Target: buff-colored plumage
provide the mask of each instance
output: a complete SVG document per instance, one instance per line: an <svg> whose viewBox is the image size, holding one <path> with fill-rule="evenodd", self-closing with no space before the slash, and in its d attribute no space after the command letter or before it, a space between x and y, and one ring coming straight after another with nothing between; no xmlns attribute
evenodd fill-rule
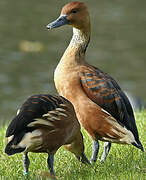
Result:
<svg viewBox="0 0 146 180"><path fill-rule="evenodd" d="M65 5L62 9L59 18L55 21L47 25L47 28L50 29L56 28L66 24L73 26L73 36L59 63L56 68L54 78L55 85L59 94L71 101L74 106L78 119L82 125L87 131L93 139L95 143L93 147L93 155L90 161L96 161L96 157L98 152L98 140L113 142L124 144L132 144L139 148L143 151L142 143L139 140L137 128L135 122L134 115L130 104L128 99L119 86L115 80L110 76L99 69L87 63L85 59L85 54L90 38L90 19L89 15L88 10L85 4L81 2L72 2ZM110 147L110 143L105 147L105 151L109 151ZM107 154L102 157L103 161Z"/></svg>

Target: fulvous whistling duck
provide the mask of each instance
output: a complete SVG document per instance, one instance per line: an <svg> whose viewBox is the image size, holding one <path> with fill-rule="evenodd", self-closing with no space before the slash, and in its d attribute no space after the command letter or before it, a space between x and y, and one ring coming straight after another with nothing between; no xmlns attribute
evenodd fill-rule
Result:
<svg viewBox="0 0 146 180"><path fill-rule="evenodd" d="M93 149L92 153L91 162L95 162L98 154L99 146L98 140L107 141L104 145L104 151L102 156L101 161L104 161L109 151L111 146L111 142L123 144L131 144L144 151L141 143L139 137L132 108L130 103L127 97L121 89L117 83L111 76L99 69L89 64L85 60L85 54L90 38L90 19L89 14L87 8L85 4L81 2L72 2L67 4L63 7L60 15L58 19L51 23L47 25L47 28L50 29L56 28L65 25L71 25L73 28L73 36L68 47L64 53L55 71L54 77L55 85L60 95L64 96L66 98L71 101L74 106L78 119L82 125L87 131L93 140Z"/></svg>
<svg viewBox="0 0 146 180"><path fill-rule="evenodd" d="M70 151L75 154L76 157L84 163L89 163L89 162L84 153L84 149L83 138L80 129L80 125L76 117L73 105L69 101L64 98L60 96L55 96L44 94L34 95L27 99L21 107L16 116L11 122L6 132L6 144L5 151L8 155L12 155L16 153L24 152L23 158L24 174L28 174L28 171L30 162L28 156L28 152L43 153L48 153L48 157L47 161L51 176L53 178L55 177L54 172L53 165L54 155L59 148L63 145Z"/></svg>

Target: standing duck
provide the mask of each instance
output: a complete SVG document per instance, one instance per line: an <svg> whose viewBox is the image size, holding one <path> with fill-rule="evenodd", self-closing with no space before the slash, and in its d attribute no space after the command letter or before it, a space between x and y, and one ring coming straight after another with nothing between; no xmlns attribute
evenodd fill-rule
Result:
<svg viewBox="0 0 146 180"><path fill-rule="evenodd" d="M6 144L5 151L8 155L12 155L16 153L24 152L23 158L24 174L27 174L28 172L30 162L28 156L28 152L43 153L48 153L48 157L47 161L49 170L50 170L51 178L55 177L53 166L54 155L59 148L63 145L65 145L65 148L74 153L76 157L84 163L89 163L89 162L84 153L84 149L83 138L80 129L80 125L77 119L73 106L69 101L64 98L60 96L53 96L45 94L38 95L34 95L27 99L22 106L18 112L16 117L12 120L6 132Z"/></svg>
<svg viewBox="0 0 146 180"><path fill-rule="evenodd" d="M93 148L92 152L91 163L96 161L99 148L98 140L105 141L104 147L104 151L102 156L101 161L104 161L110 149L112 142L123 144L131 144L135 146L143 151L143 147L139 139L138 131L137 129L133 112L131 105L127 97L121 89L117 83L111 76L99 69L91 65L86 62L85 57L86 50L90 40L90 19L89 14L87 8L85 4L81 2L72 2L67 4L62 8L61 13L58 19L51 23L47 25L47 28L50 29L56 28L65 25L69 25L73 27L73 35L69 45L63 55L55 71L54 77L55 85L60 95L64 96L66 98L71 101L74 106L78 119L82 125L93 139Z"/></svg>

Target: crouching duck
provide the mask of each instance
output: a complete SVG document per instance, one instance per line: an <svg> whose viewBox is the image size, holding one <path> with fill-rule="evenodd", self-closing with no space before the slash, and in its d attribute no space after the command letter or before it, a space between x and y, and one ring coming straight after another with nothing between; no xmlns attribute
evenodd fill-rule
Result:
<svg viewBox="0 0 146 180"><path fill-rule="evenodd" d="M90 37L90 19L89 14L87 8L85 4L81 2L72 2L67 4L62 8L61 13L58 19L47 25L47 28L50 29L56 28L65 25L69 25L73 27L73 35L69 45L65 51L55 71L54 77L55 85L60 95L64 96L66 98L71 101L74 106L78 119L82 125L93 139L93 150L91 160L91 162L95 162L98 154L99 146L98 140L105 141L104 147L104 151L102 156L101 161L104 161L111 147L111 143L130 144L135 146L143 151L143 147L139 139L138 131L137 129L133 112L131 105L127 97L117 83L111 76L99 69L87 63L85 59L85 55L87 47L89 43Z"/></svg>
<svg viewBox="0 0 146 180"><path fill-rule="evenodd" d="M5 153L9 155L13 155L14 154L24 152L23 158L24 174L28 174L29 166L30 162L28 156L28 152L43 153L48 153L48 157L47 161L48 167L50 171L51 177L54 178L55 176L53 166L54 155L59 148L63 145L70 151L75 154L76 157L84 163L89 163L89 162L84 153L84 149L83 138L80 129L80 125L77 119L73 106L69 101L64 98L60 96L55 96L44 94L34 95L27 99L21 107L16 116L11 122L7 129L6 134L6 142Z"/></svg>

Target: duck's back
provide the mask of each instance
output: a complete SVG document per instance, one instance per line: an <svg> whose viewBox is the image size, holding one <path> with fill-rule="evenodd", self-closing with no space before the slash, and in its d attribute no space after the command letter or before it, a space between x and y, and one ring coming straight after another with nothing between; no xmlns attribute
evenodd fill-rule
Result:
<svg viewBox="0 0 146 180"><path fill-rule="evenodd" d="M59 96L43 95L34 95L27 99L20 109L17 115L12 121L8 127L6 134L6 138L8 142L6 148L6 152L10 154L16 153L25 149L29 152L45 152L52 153L56 152L58 148L72 139L80 129L80 126L76 118L73 106L69 101L64 98ZM15 147L14 150L12 147L14 143Z"/></svg>

